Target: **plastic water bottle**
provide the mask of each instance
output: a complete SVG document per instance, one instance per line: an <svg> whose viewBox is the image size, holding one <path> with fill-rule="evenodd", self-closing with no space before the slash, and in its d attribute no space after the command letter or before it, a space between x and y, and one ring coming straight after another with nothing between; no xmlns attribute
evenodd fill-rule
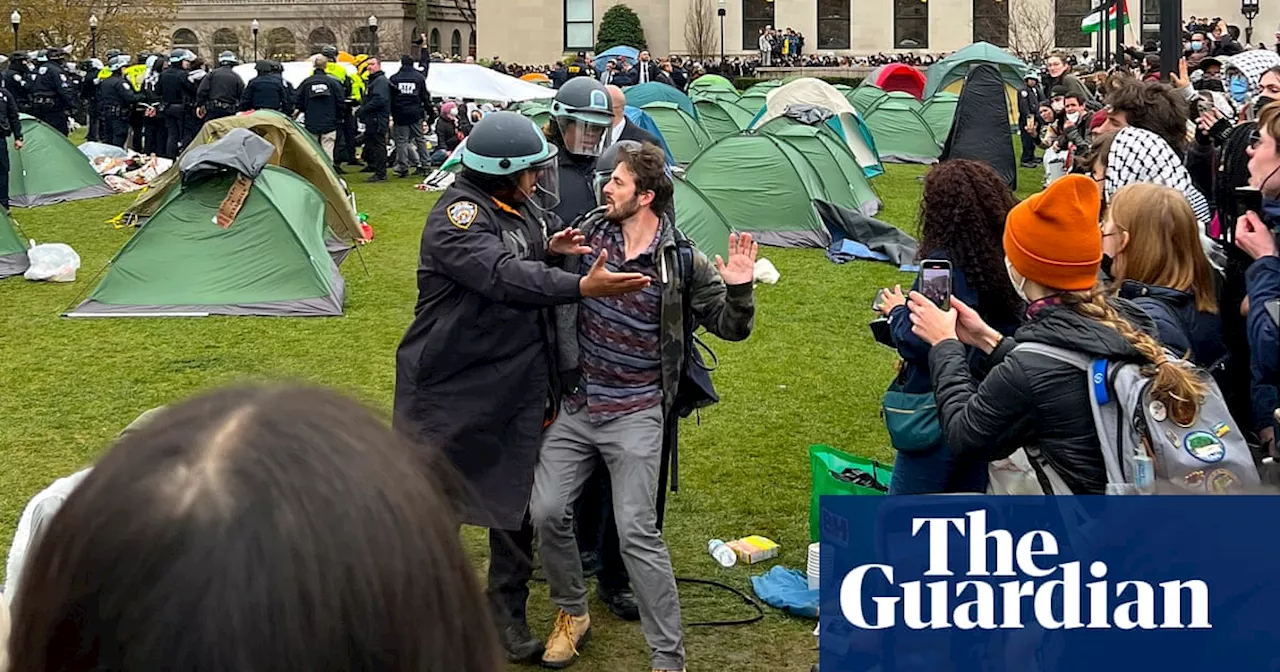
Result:
<svg viewBox="0 0 1280 672"><path fill-rule="evenodd" d="M708 550L710 554L722 567L726 568L734 566L737 560L736 553L723 540L717 539L712 539L709 543Z"/></svg>

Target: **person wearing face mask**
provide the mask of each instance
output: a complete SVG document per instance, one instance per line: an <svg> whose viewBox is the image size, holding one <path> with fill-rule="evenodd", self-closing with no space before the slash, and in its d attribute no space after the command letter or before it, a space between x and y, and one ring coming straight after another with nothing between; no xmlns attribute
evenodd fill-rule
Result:
<svg viewBox="0 0 1280 672"><path fill-rule="evenodd" d="M1204 34L1200 32L1193 33L1193 34L1187 50L1184 55L1188 69L1194 69L1199 67L1201 61L1210 56L1210 46L1207 41Z"/></svg>
<svg viewBox="0 0 1280 672"><path fill-rule="evenodd" d="M1276 424L1275 410L1280 403L1277 388L1280 384L1280 331L1276 324L1280 317L1280 264L1274 230L1280 227L1280 139L1280 102L1272 102L1262 109L1259 115L1256 139L1249 151L1250 186L1261 191L1261 212L1249 211L1236 221L1235 244L1254 260L1246 272L1248 334L1251 362L1251 380L1254 417L1254 425L1271 456L1277 456L1275 444Z"/></svg>
<svg viewBox="0 0 1280 672"><path fill-rule="evenodd" d="M1008 215L1003 240L1008 275L1016 290L1029 301L1024 325L1011 337L1004 337L961 301L952 300L953 309L945 312L914 291L909 302L914 333L931 346L929 365L943 431L955 457L990 461L1003 458L1022 447L1036 448L1029 456L1053 468L1073 494L1105 494L1107 477L1094 422L1086 372L1042 354L1015 349L1019 343L1041 343L1070 350L1091 358L1150 365L1155 369L1153 388L1159 400L1171 405L1176 398L1197 399L1205 390L1192 372L1170 364L1169 356L1152 335L1156 326L1142 310L1127 300L1115 297L1097 279L1102 256L1098 187L1087 176L1069 175L1017 205ZM980 385L971 372L964 345L975 347L987 354L990 371Z"/></svg>
<svg viewBox="0 0 1280 672"><path fill-rule="evenodd" d="M404 435L443 452L459 475L453 499L458 505L460 523L490 527L489 608L509 661L537 659L543 645L531 636L525 616L534 535L527 515L542 430L554 414L557 391L552 305L578 302L581 298L619 295L648 287L650 278L640 273L614 273L605 268L605 254L583 274L566 272L551 265L559 257L587 253L582 236L570 228L546 238L548 210L558 200L556 150L529 119L515 112L494 112L476 124L462 148L461 172L429 213L423 232L417 277L419 294L412 321L397 350L394 424Z"/></svg>
<svg viewBox="0 0 1280 672"><path fill-rule="evenodd" d="M1120 297L1133 301L1155 321L1160 342L1175 353L1181 354L1200 367L1219 374L1225 366L1228 351L1222 337L1222 321L1218 313L1217 292L1212 269L1199 248L1197 220L1184 195L1171 187L1139 182L1120 189L1110 203L1102 229L1103 260L1101 268Z"/></svg>
<svg viewBox="0 0 1280 672"><path fill-rule="evenodd" d="M1091 140L1090 132L1088 128L1089 114L1082 96L1076 93L1068 93L1063 100L1063 113L1062 130L1064 140L1069 146L1073 146L1075 155L1082 155L1088 152Z"/></svg>

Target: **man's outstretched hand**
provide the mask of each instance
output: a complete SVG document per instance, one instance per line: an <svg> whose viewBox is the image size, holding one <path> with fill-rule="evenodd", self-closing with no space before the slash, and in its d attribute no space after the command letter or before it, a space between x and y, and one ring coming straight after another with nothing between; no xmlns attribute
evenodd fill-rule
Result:
<svg viewBox="0 0 1280 672"><path fill-rule="evenodd" d="M580 279L579 286L580 294L584 297L597 297L614 296L644 289L650 285L650 278L642 273L616 273L608 270L606 266L608 255L607 250L602 249L599 256L587 274Z"/></svg>
<svg viewBox="0 0 1280 672"><path fill-rule="evenodd" d="M716 259L717 269L725 285L738 285L751 283L754 278L754 266L758 253L758 246L749 233L738 234L734 233L729 236L728 262L726 262L717 254Z"/></svg>

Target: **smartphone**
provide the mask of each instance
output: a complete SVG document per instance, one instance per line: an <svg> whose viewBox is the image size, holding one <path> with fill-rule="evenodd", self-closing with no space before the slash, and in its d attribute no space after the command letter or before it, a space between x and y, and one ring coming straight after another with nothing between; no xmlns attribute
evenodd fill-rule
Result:
<svg viewBox="0 0 1280 672"><path fill-rule="evenodd" d="M1197 104L1199 114L1207 114L1215 110L1215 106L1212 94L1207 91L1200 91Z"/></svg>
<svg viewBox="0 0 1280 672"><path fill-rule="evenodd" d="M889 319L884 317L873 319L869 324L870 330L875 341L890 348L896 348L892 335Z"/></svg>
<svg viewBox="0 0 1280 672"><path fill-rule="evenodd" d="M879 312L881 308L884 304L884 293L881 291L877 291L875 297L871 306L871 311Z"/></svg>
<svg viewBox="0 0 1280 672"><path fill-rule="evenodd" d="M943 311L950 310L951 304L952 280L952 269L950 261L942 260L926 259L921 262L920 281L921 292Z"/></svg>
<svg viewBox="0 0 1280 672"><path fill-rule="evenodd" d="M1262 192L1258 189L1250 187L1239 187L1234 190L1235 202L1235 218L1243 217L1247 212L1251 211L1258 213L1262 213ZM1234 226L1234 222L1230 224Z"/></svg>

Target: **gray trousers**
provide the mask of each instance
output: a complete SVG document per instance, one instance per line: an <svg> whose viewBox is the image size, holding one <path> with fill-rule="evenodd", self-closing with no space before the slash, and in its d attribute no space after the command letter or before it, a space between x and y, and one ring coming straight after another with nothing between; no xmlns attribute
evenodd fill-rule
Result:
<svg viewBox="0 0 1280 672"><path fill-rule="evenodd" d="M425 168L428 164L430 155L426 149L425 138L421 122L410 124L396 124L393 129L393 138L395 149L395 157L393 169L398 172L406 172L411 168Z"/></svg>
<svg viewBox="0 0 1280 672"><path fill-rule="evenodd" d="M544 434L531 500L531 517L538 536L541 559L553 603L570 614L580 616L587 613L588 595L572 520L573 506L599 459L603 459L612 481L613 504L623 561L630 576L639 607L642 632L652 651L652 668L666 670L683 670L685 658L678 594L668 550L656 526L655 497L663 430L663 414L660 405L597 426L590 423L585 408L576 413L563 412Z"/></svg>

